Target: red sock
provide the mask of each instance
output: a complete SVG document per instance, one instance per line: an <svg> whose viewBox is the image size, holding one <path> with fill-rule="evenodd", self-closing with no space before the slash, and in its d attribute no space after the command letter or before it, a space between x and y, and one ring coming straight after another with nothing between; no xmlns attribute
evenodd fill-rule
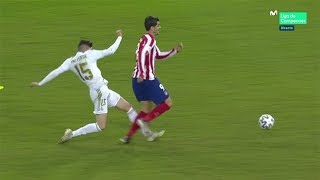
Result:
<svg viewBox="0 0 320 180"><path fill-rule="evenodd" d="M132 136L140 127L136 122L137 119L145 117L145 116L148 114L142 111L140 111L134 122L133 122L129 131L127 134L128 137L132 137Z"/></svg>
<svg viewBox="0 0 320 180"><path fill-rule="evenodd" d="M152 110L152 111L143 118L142 118L145 122L149 122L151 121L162 114L170 109L170 105L169 107L166 103L162 103L158 105Z"/></svg>

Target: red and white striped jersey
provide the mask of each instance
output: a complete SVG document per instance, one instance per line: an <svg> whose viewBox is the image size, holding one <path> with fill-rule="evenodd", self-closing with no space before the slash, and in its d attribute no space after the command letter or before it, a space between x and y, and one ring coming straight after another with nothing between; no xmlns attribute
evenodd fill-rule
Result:
<svg viewBox="0 0 320 180"><path fill-rule="evenodd" d="M159 48L157 47L155 38L150 34L146 33L141 37L136 50L136 63L133 74L133 78L140 78L148 80L153 80L156 78L155 71L155 60L163 60L168 58L176 54L178 52L174 49L170 50L171 51L161 52Z"/></svg>

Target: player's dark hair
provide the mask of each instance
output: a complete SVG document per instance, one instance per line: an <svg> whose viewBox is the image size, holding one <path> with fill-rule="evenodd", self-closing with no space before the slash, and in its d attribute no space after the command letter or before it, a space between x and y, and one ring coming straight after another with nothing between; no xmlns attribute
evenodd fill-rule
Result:
<svg viewBox="0 0 320 180"><path fill-rule="evenodd" d="M90 47L94 46L93 45L93 43L91 41L87 40L80 40L80 42L78 44L78 48L82 45L88 45Z"/></svg>
<svg viewBox="0 0 320 180"><path fill-rule="evenodd" d="M149 16L145 18L145 23L144 21L145 28L148 32L150 30L152 26L156 26L158 21L159 21L159 18L154 16Z"/></svg>

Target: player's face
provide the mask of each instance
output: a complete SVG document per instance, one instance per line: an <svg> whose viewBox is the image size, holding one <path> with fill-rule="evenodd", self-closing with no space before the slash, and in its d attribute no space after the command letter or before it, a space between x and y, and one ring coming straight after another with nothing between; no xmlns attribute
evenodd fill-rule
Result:
<svg viewBox="0 0 320 180"><path fill-rule="evenodd" d="M156 36L157 35L158 35L161 27L160 24L160 22L158 21L156 26L151 27L153 28L153 31Z"/></svg>

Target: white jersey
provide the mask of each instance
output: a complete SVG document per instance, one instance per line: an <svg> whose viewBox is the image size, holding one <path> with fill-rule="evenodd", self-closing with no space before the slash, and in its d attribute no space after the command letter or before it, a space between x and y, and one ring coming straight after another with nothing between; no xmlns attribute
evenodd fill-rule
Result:
<svg viewBox="0 0 320 180"><path fill-rule="evenodd" d="M90 50L83 52L77 52L76 55L65 60L63 64L59 67L48 74L39 84L41 86L58 76L60 74L69 70L73 71L79 78L82 82L83 82L91 89L97 89L99 88L107 82L102 76L100 69L97 66L97 60L98 60L106 56L114 54L117 49L119 46L122 39L121 35L116 40L114 44L109 47L108 49L102 50Z"/></svg>

